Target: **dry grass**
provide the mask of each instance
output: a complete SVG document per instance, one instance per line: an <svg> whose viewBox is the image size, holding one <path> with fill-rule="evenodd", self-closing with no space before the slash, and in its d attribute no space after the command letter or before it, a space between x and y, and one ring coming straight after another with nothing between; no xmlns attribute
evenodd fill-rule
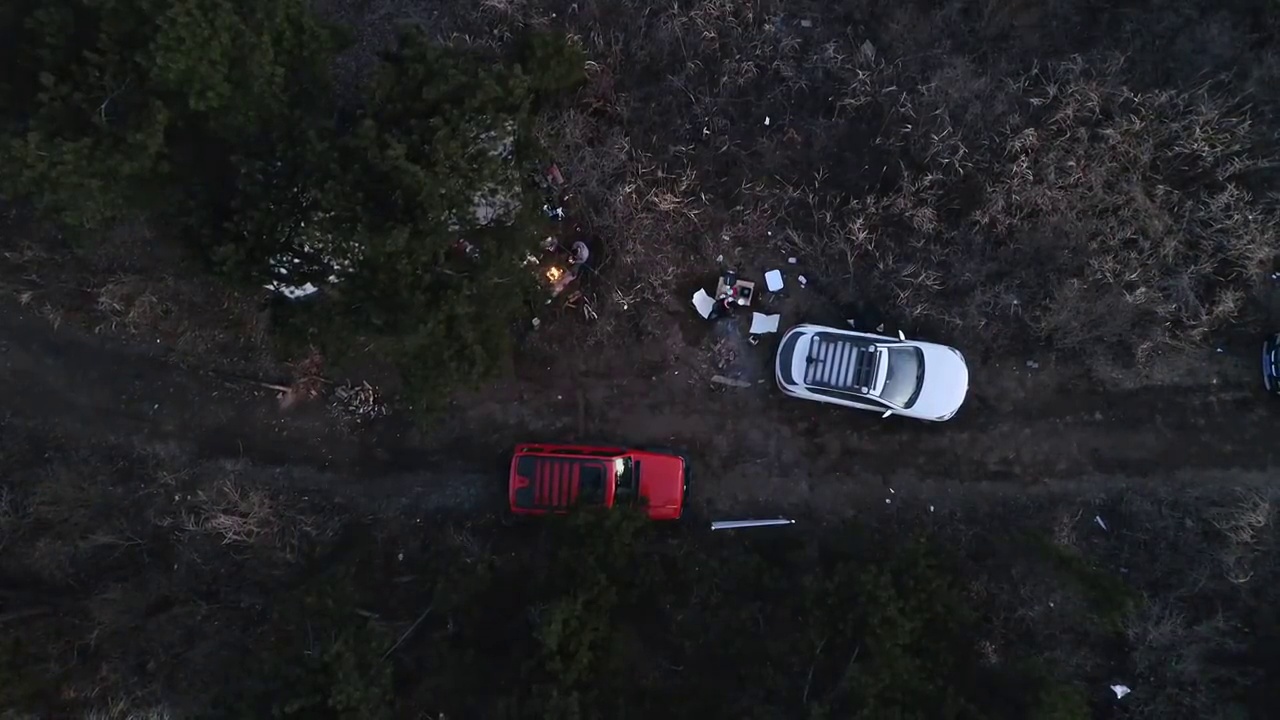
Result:
<svg viewBox="0 0 1280 720"><path fill-rule="evenodd" d="M176 527L188 532L213 534L224 544L251 544L267 539L273 539L279 529L278 518L271 497L262 490L242 488L227 479L217 488L209 492L199 492L193 509L183 513Z"/></svg>
<svg viewBox="0 0 1280 720"><path fill-rule="evenodd" d="M144 281L139 278L126 276L116 278L94 291L96 309L106 319L94 329L96 333L122 329L131 335L154 328L163 314L169 312L169 308L165 307Z"/></svg>
<svg viewBox="0 0 1280 720"><path fill-rule="evenodd" d="M1133 677L1129 684L1140 689L1159 689L1154 693L1146 690L1135 697L1129 715L1136 718L1219 717L1218 699L1232 690L1247 686L1250 679L1221 663L1220 658L1231 656L1245 649L1237 639L1241 632L1223 615L1194 619L1164 600L1149 598L1147 603L1129 618L1123 631L1130 648Z"/></svg>
<svg viewBox="0 0 1280 720"><path fill-rule="evenodd" d="M957 83L969 82L976 97L992 91L987 78L968 78L964 69L944 70L935 82L904 93L880 107L885 129L874 142L915 159L914 168L904 163L894 188L845 201L820 193L820 181L790 192L815 215L817 232L791 235L797 251L864 287L874 287L910 318L999 341L1023 338L1052 343L1056 348L1098 357L1120 353L1144 362L1165 349L1201 345L1209 332L1234 320L1280 249L1274 230L1278 217L1273 203L1256 200L1234 182L1241 171L1263 160L1250 154L1252 128L1231 102L1202 88L1186 93L1134 93L1118 81L1119 64L1097 65L1078 59L1010 80L1011 92L994 106L1015 108L998 122L994 115L982 124L954 96ZM884 87L900 82L886 67L867 70Z"/></svg>
<svg viewBox="0 0 1280 720"><path fill-rule="evenodd" d="M1262 535L1269 535L1274 513L1270 494L1257 489L1242 489L1237 491L1237 502L1232 506L1218 509L1210 515L1210 520L1217 529L1221 531L1228 543L1220 554L1223 572L1226 578L1236 585L1241 586L1251 581L1255 575L1254 564L1257 555L1267 552L1262 547Z"/></svg>
<svg viewBox="0 0 1280 720"><path fill-rule="evenodd" d="M202 490L185 502L177 514L164 516L158 521L162 526L171 527L186 535L211 537L222 545L256 546L269 549L292 561L306 542L331 535L335 528L320 519L297 511L287 499L277 498L264 489L246 486L232 479L225 479L209 491Z"/></svg>
<svg viewBox="0 0 1280 720"><path fill-rule="evenodd" d="M173 716L168 708L162 705L154 706L141 705L131 700L124 698L115 698L102 707L87 711L83 716L83 720L170 720Z"/></svg>
<svg viewBox="0 0 1280 720"><path fill-rule="evenodd" d="M562 165L576 195L570 208L609 244L607 303L596 302L605 326L610 312L679 302L674 289L693 274L713 271L716 257L747 265L780 250L800 257L847 301L872 301L911 323L963 333L975 350L1041 342L1097 361L1146 361L1167 350L1202 345L1210 333L1236 319L1280 248L1275 201L1250 195L1240 183L1254 170L1271 164L1241 103L1207 85L1184 91L1138 91L1125 86L1126 65L1110 57L1080 58L997 76L954 56L902 57L899 40L880 48L864 36L825 32L821 16L806 28L780 4L706 0L631 14L627 5L590 5L564 19L592 58L590 81L573 107L544 118L540 136ZM996 34L1039 22L1041 11L1015 3L987 3L981 25ZM546 20L527 5L501 21L516 27ZM889 12L907 27L913 10Z"/></svg>

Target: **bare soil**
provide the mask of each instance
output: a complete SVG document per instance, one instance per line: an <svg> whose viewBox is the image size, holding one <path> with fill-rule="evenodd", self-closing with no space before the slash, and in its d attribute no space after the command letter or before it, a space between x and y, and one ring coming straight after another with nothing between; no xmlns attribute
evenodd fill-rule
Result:
<svg viewBox="0 0 1280 720"><path fill-rule="evenodd" d="M747 343L745 315L705 324L690 309L671 309L663 319L671 327L667 336L609 353L562 354L547 361L536 346L555 346L565 338L539 338L511 377L454 399L432 429L421 431L396 414L356 429L344 423L320 400L282 411L273 392L187 358L179 364L168 350L60 327L12 305L0 320L0 390L5 398L5 427L34 429L68 441L119 446L204 460L234 460L281 471L279 481L373 504L420 504L442 510L482 512L501 508L502 454L516 441L537 439L659 443L687 450L697 465L694 507L720 516L779 511L833 517L854 515L870 504L910 503L947 506L966 493L1025 493L1069 483L1088 487L1265 470L1275 466L1274 423L1278 407L1258 389L1252 345L1241 341L1238 353L1209 351L1183 359L1185 378L1119 390L1090 385L1068 359L1010 357L973 364L972 398L957 419L938 426L783 398L773 385L770 362L774 342ZM800 320L809 308L793 295L774 308ZM752 381L751 388L727 388L709 381L717 373ZM547 334L576 332L573 322L546 327Z"/></svg>

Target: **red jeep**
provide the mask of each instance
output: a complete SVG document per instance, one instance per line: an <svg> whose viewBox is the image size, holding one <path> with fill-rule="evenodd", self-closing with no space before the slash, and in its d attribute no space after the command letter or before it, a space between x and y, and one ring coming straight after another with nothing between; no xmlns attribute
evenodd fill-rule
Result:
<svg viewBox="0 0 1280 720"><path fill-rule="evenodd" d="M509 479L509 499L511 511L518 515L536 515L565 512L575 505L594 505L612 508L640 503L652 520L675 520L681 517L688 492L689 469L687 460L678 454L662 451L573 445L521 444L515 448Z"/></svg>

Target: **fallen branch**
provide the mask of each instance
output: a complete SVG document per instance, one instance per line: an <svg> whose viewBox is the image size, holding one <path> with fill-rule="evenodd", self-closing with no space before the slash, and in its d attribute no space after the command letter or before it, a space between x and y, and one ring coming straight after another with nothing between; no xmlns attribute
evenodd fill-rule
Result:
<svg viewBox="0 0 1280 720"><path fill-rule="evenodd" d="M405 632L399 639L381 658L385 661L395 650L399 648L424 620L434 607L434 605L430 605Z"/></svg>

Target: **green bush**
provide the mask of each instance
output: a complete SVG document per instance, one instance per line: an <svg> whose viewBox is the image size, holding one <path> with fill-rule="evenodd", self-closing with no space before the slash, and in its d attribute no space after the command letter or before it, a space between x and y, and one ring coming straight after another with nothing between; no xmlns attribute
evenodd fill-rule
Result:
<svg viewBox="0 0 1280 720"><path fill-rule="evenodd" d="M234 145L280 123L302 94L324 94L324 74L335 36L316 20L303 0L56 0L47 3L21 2L9 8L0 65L7 68L0 93L0 159L7 171L0 180L0 192L12 199L29 199L45 217L75 229L99 228L131 212L166 212L180 197L180 189L211 181L206 167L193 161L213 146Z"/></svg>
<svg viewBox="0 0 1280 720"><path fill-rule="evenodd" d="M521 70L528 76L531 89L540 97L551 97L575 89L585 81L585 70L587 59L582 49L568 40L562 33L530 32L522 41L519 59Z"/></svg>

